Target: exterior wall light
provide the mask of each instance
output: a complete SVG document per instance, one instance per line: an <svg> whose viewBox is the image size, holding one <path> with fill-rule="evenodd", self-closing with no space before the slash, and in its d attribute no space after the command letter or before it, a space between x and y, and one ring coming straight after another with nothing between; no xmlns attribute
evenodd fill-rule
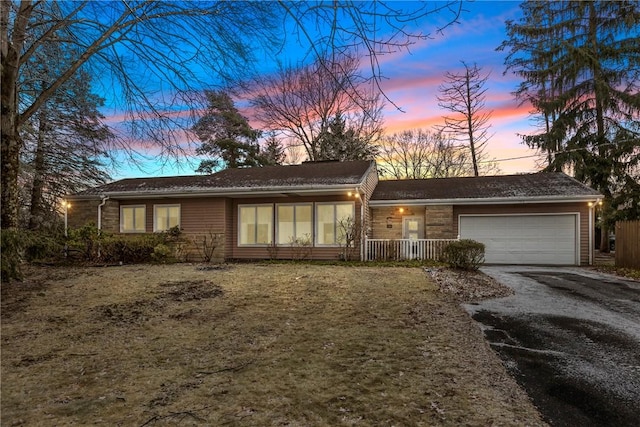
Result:
<svg viewBox="0 0 640 427"><path fill-rule="evenodd" d="M64 213L64 234L66 238L68 235L68 211L71 207L71 202L70 204L67 200L63 201Z"/></svg>

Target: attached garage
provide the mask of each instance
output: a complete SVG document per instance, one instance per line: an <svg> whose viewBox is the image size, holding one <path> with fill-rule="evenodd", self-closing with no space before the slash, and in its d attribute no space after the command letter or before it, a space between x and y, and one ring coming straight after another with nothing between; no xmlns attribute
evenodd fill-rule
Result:
<svg viewBox="0 0 640 427"><path fill-rule="evenodd" d="M508 215L460 215L458 227L460 238L476 240L485 244L485 262L492 264L534 264L557 265L580 265L579 248L579 214L573 213L565 214L530 214Z"/></svg>

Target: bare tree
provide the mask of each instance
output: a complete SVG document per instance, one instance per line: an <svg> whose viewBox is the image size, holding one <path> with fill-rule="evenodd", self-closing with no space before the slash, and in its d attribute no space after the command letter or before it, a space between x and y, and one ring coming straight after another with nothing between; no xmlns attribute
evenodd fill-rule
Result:
<svg viewBox="0 0 640 427"><path fill-rule="evenodd" d="M383 54L407 48L414 43L430 36L422 31L427 19L436 13L448 14L447 22L454 22L460 14L462 2L458 0L432 4L417 3L408 8L382 2L242 2L216 1L180 2L141 0L62 2L44 0L36 2L3 0L0 6L0 95L2 107L0 116L1 140L1 228L18 227L18 180L22 143L20 129L66 81L82 69L102 79L106 96L119 101L117 106L128 121L120 130L123 150L132 150L132 143L141 141L158 149L162 160L185 153L180 129L186 128L182 113L198 103L197 91L216 87L251 73L255 52L267 49L266 56L273 58L283 45L284 27L298 33L294 35L311 58L326 58L330 52L343 52L361 47L369 55L371 76L376 83L381 74L378 59ZM77 53L43 90L28 97L21 93L19 81L32 56L46 45L61 41L75 45ZM383 22L385 31L380 31Z"/></svg>
<svg viewBox="0 0 640 427"><path fill-rule="evenodd" d="M324 145L329 144L332 125L339 121L345 133L349 133L353 140L358 140L359 152L370 154L382 131L382 106L381 95L361 74L359 68L360 62L356 56L342 55L336 61L323 59L308 66L294 67L286 67L275 74L257 79L250 89L252 106L256 108L256 118L269 130L284 132L304 146L309 160L324 160L331 159L332 148ZM342 155L342 159L348 158L367 157L354 155Z"/></svg>
<svg viewBox="0 0 640 427"><path fill-rule="evenodd" d="M377 158L378 167L383 177L395 179L417 179L468 176L473 173L473 166L468 151L458 147L455 140L440 132L436 132L420 129L411 129L385 137L382 141Z"/></svg>
<svg viewBox="0 0 640 427"><path fill-rule="evenodd" d="M488 132L490 126L488 122L492 113L485 110L485 102L486 84L489 74L482 75L481 70L475 63L472 67L463 61L464 71L459 73L446 72L445 81L439 88L442 96L438 96L439 106L453 113L453 116L444 116L445 124L440 130L451 133L458 141L466 144L469 148L475 176L479 176L480 169L478 165L483 157L485 147L490 136Z"/></svg>

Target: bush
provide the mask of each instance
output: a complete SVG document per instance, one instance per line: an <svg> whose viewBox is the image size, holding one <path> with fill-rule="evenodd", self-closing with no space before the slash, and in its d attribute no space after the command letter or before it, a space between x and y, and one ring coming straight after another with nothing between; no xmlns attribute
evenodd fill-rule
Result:
<svg viewBox="0 0 640 427"><path fill-rule="evenodd" d="M155 246L151 255L152 258L157 262L165 262L169 260L172 256L172 250L166 245L162 243Z"/></svg>
<svg viewBox="0 0 640 427"><path fill-rule="evenodd" d="M44 232L34 232L22 231L25 237L24 242L24 259L28 262L35 262L39 261L52 262L56 262L63 258L65 247L64 236L54 231Z"/></svg>
<svg viewBox="0 0 640 427"><path fill-rule="evenodd" d="M108 263L112 262L123 263L142 263L155 261L154 254L156 247L165 243L164 235L159 234L152 235L141 235L127 236L119 235L106 237L101 245L100 260Z"/></svg>
<svg viewBox="0 0 640 427"><path fill-rule="evenodd" d="M217 248L224 243L224 233L215 233L212 231L208 231L207 234L201 236L195 237L192 240L194 245L198 250L202 259L206 263L211 262L214 258L216 248Z"/></svg>
<svg viewBox="0 0 640 427"><path fill-rule="evenodd" d="M11 280L22 280L21 264L23 260L24 240L23 232L19 230L6 229L1 231L0 239L1 277L1 282L8 282Z"/></svg>
<svg viewBox="0 0 640 427"><path fill-rule="evenodd" d="M12 280L22 280L21 265L24 261L29 262L39 261L56 262L62 259L64 254L64 240L61 234L56 234L54 230L41 231L19 230L2 230L0 247L1 257L1 275L3 283Z"/></svg>
<svg viewBox="0 0 640 427"><path fill-rule="evenodd" d="M452 268L468 270L477 270L484 263L485 249L485 244L472 240L464 239L459 241L451 243L444 248L441 261L448 263Z"/></svg>
<svg viewBox="0 0 640 427"><path fill-rule="evenodd" d="M84 260L92 262L123 263L167 262L175 259L175 250L180 244L181 230L177 227L161 233L132 235L112 234L98 230L93 223L80 228L69 231L68 247L73 251L81 253Z"/></svg>
<svg viewBox="0 0 640 427"><path fill-rule="evenodd" d="M94 224L90 223L79 228L68 230L67 246L73 252L80 252L84 260L92 261L98 258L102 242L108 235L97 228Z"/></svg>

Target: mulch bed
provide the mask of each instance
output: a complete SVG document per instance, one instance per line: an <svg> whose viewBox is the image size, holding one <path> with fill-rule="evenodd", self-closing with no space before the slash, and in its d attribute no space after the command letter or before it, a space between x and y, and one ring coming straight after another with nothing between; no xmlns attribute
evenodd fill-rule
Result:
<svg viewBox="0 0 640 427"><path fill-rule="evenodd" d="M438 286L441 292L455 296L460 302L467 303L475 302L486 299L506 297L514 294L512 289L499 283L495 280L480 271L455 270L441 267L439 268L424 268L425 272L431 277Z"/></svg>

